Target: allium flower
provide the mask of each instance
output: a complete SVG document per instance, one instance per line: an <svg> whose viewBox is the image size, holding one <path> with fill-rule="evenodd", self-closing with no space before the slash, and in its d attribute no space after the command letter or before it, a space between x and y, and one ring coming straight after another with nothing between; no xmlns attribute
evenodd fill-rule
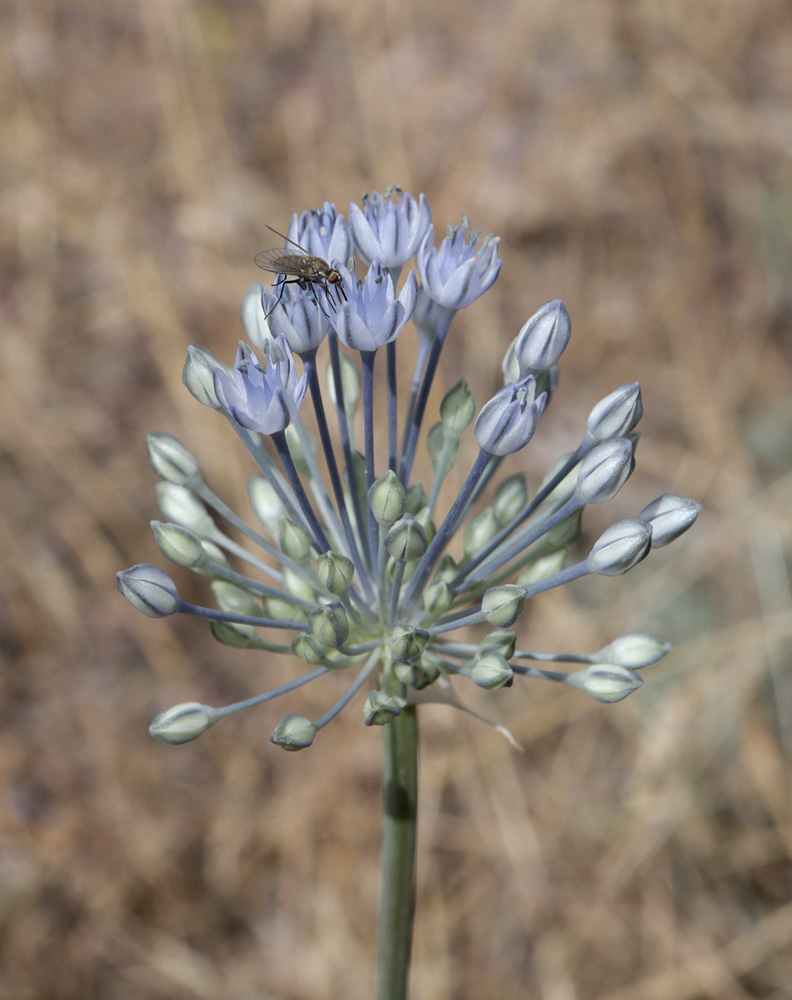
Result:
<svg viewBox="0 0 792 1000"><path fill-rule="evenodd" d="M203 347L190 347L182 380L197 401L226 415L258 468L247 487L256 526L236 514L202 479L196 459L172 434L149 435L148 462L163 481L156 490L163 519L151 522L156 542L166 559L210 580L216 608L182 601L172 580L156 566L138 565L117 574L118 588L136 609L152 618L184 613L207 620L214 639L230 647L262 650L268 657L286 654L308 666L294 679L240 702L218 708L187 700L159 714L150 727L153 736L174 746L191 741L228 716L319 681L329 687L351 666L356 675L318 720L289 711L276 727L271 741L289 752L306 749L359 693L363 723L383 728L385 800L389 806L384 820L383 936L381 979L390 998L406 996L412 900L417 758L416 705L436 700L488 720L463 704L455 685L481 694L515 686L528 678L566 685L602 703L617 702L642 687L639 671L665 657L671 646L646 632L627 632L592 654L519 649L520 618L533 597L587 575L620 576L688 529L701 509L695 501L667 493L606 529L588 552L576 552L583 508L613 499L635 469L635 428L643 412L638 382L620 386L593 406L576 448L551 465L542 482L530 490L516 454L531 441L558 382L558 362L571 334L569 315L559 299L545 304L525 323L504 358L505 385L478 412L470 385L463 377L445 395L425 440L434 476L427 489L411 475L437 367L456 312L485 293L499 275L498 239L469 232L466 217L436 249L427 201L391 188L351 208L349 226L332 204L293 217L287 238L328 265L338 297L324 296L322 279L249 289L241 309L245 332L263 358L242 342L231 369ZM398 338L411 316L420 333L400 436ZM461 453L464 434L473 435L479 447L458 493L445 510L440 505L443 484ZM384 347L387 431L375 428L375 357ZM308 390L319 446L298 411ZM354 252L371 265L360 281L345 265ZM422 286L412 270L402 280L401 269L414 255ZM364 456L356 438L361 400ZM484 628L484 635L456 634L472 627ZM276 459L260 437L269 436Z"/></svg>
<svg viewBox="0 0 792 1000"><path fill-rule="evenodd" d="M342 344L357 351L373 352L395 339L411 316L415 305L417 286L415 273L411 271L405 284L397 297L394 292L393 282L379 261L374 261L361 284L346 268L341 269L344 279L347 301L341 305L332 321Z"/></svg>
<svg viewBox="0 0 792 1000"><path fill-rule="evenodd" d="M449 226L447 237L441 243L439 250L434 247L434 226L430 227L417 252L416 263L426 294L439 305L452 310L458 310L467 307L490 288L499 274L501 261L497 256L499 238L491 236L486 237L479 249L478 242L481 233L470 233L467 219L463 215L463 226Z"/></svg>
<svg viewBox="0 0 792 1000"><path fill-rule="evenodd" d="M307 387L303 379L297 380L291 352L285 338L275 342L278 354L271 356L267 369L261 365L250 347L243 343L239 345L232 378L219 369L214 372L214 388L219 403L241 426L269 435L283 431L295 417Z"/></svg>
<svg viewBox="0 0 792 1000"><path fill-rule="evenodd" d="M391 186L381 195L377 192L364 196L362 209L354 203L350 205L349 224L354 241L362 260L368 265L378 258L386 269L401 267L414 256L431 223L431 213L425 197L422 193L417 203L410 193L405 195L399 187Z"/></svg>

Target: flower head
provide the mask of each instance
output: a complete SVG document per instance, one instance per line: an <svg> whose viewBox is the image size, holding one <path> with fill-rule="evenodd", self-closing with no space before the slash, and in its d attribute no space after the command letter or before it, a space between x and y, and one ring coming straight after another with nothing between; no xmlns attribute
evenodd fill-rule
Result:
<svg viewBox="0 0 792 1000"><path fill-rule="evenodd" d="M568 685L603 703L615 702L641 687L638 671L665 656L670 646L646 632L629 632L590 655L535 653L518 647L519 620L533 597L585 575L620 576L691 527L701 509L696 502L668 493L606 529L586 555L575 555L584 507L612 499L634 471L635 427L643 412L638 382L622 385L592 408L576 448L554 463L533 491L522 471L500 469L501 462L530 443L557 384L559 358L570 340L571 321L561 300L545 303L522 327L504 359L505 386L477 411L474 393L464 376L441 399L437 421L425 435L432 483L411 482L412 468L439 360L455 313L486 292L499 275L498 239L469 232L466 217L436 249L427 201L392 187L351 207L349 226L332 204L293 216L287 239L328 265L301 281L249 288L241 315L250 346L240 343L233 369L219 363L205 348L190 348L183 381L198 401L226 414L258 467L247 488L258 526L249 525L209 489L192 454L176 437L160 433L148 437L149 464L162 479L157 493L164 521L151 522L156 542L167 559L211 580L216 609L185 603L170 578L155 566L139 565L118 574L118 588L139 611L153 618L182 612L209 620L212 637L230 647L292 655L305 673L252 698L219 709L188 701L161 714L151 728L157 738L176 744L191 740L228 715L353 667L356 674L332 707L316 720L289 713L277 727L272 741L287 750L305 749L364 686L370 688L362 709L365 725L388 725L434 686L448 703L461 707L453 682L492 692L527 677ZM403 384L397 337L411 317L420 333L401 440L397 391ZM473 433L479 448L456 497L444 508L444 482L464 451L459 445L475 419ZM375 354L385 346L387 433L376 434ZM339 448L334 443L321 386L326 382L339 433ZM469 626L490 629L474 644L448 635ZM360 281L345 265L355 252L370 265ZM309 385L314 421L296 419ZM397 294L400 270L414 255L421 281L411 269ZM568 672L547 669L547 660L577 664ZM271 436L276 458L251 431ZM225 552L250 568L247 575L231 567ZM226 521L236 529L236 538L225 534ZM305 368L298 377L295 352Z"/></svg>

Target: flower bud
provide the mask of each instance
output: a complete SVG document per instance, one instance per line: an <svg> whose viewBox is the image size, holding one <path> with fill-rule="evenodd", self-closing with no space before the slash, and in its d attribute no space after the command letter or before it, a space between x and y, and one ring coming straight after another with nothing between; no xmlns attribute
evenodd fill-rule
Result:
<svg viewBox="0 0 792 1000"><path fill-rule="evenodd" d="M219 363L208 348L192 344L188 349L182 375L183 383L194 398L201 404L217 410L224 409L217 397L214 386L214 371L219 369L231 378L232 369L226 365Z"/></svg>
<svg viewBox="0 0 792 1000"><path fill-rule="evenodd" d="M267 616L273 619L298 623L302 623L307 621L307 615L305 610L291 602L281 598L273 596L268 596L263 603Z"/></svg>
<svg viewBox="0 0 792 1000"><path fill-rule="evenodd" d="M445 395L440 405L440 418L443 429L449 436L458 438L474 419L476 410L475 400L466 378L461 378Z"/></svg>
<svg viewBox="0 0 792 1000"><path fill-rule="evenodd" d="M217 529L203 502L189 490L181 486L167 482L162 482L157 484L156 490L159 508L166 520L190 529L201 537L214 537L217 533Z"/></svg>
<svg viewBox="0 0 792 1000"><path fill-rule="evenodd" d="M600 575L615 576L623 574L645 558L651 547L652 528L638 519L625 519L614 524L603 533L592 548L587 561L589 571Z"/></svg>
<svg viewBox="0 0 792 1000"><path fill-rule="evenodd" d="M150 735L159 740L174 745L179 745L195 739L206 731L218 718L216 710L208 706L195 702L189 702L176 705L158 714L152 722L149 728Z"/></svg>
<svg viewBox="0 0 792 1000"><path fill-rule="evenodd" d="M289 714L282 719L270 739L271 742L288 751L295 751L306 748L312 745L316 734L316 728L312 722L303 716L293 714Z"/></svg>
<svg viewBox="0 0 792 1000"><path fill-rule="evenodd" d="M206 557L205 561L201 561L190 567L192 571L200 575L208 577L216 577L218 566L228 569L230 568L227 558L221 549L211 541L207 539L200 539L200 543Z"/></svg>
<svg viewBox="0 0 792 1000"><path fill-rule="evenodd" d="M388 527L398 520L405 511L406 501L406 492L404 487L392 470L388 470L374 482L368 492L368 499L371 512L378 524Z"/></svg>
<svg viewBox="0 0 792 1000"><path fill-rule="evenodd" d="M272 484L266 479L262 477L249 477L247 481L248 496L251 508L256 517L268 530L275 538L278 534L279 522L284 513L284 505Z"/></svg>
<svg viewBox="0 0 792 1000"><path fill-rule="evenodd" d="M287 594L298 599L312 603L316 603L316 597L313 585L301 575L289 566L285 566L282 572L283 589Z"/></svg>
<svg viewBox="0 0 792 1000"><path fill-rule="evenodd" d="M671 644L658 638L649 632L637 631L619 637L591 657L596 663L608 663L635 670L651 665L657 662L671 651Z"/></svg>
<svg viewBox="0 0 792 1000"><path fill-rule="evenodd" d="M635 466L632 444L624 438L617 438L607 440L593 448L581 463L575 493L582 504L606 502L615 496L629 477Z"/></svg>
<svg viewBox="0 0 792 1000"><path fill-rule="evenodd" d="M536 380L531 374L516 383L509 383L485 404L476 420L474 431L478 445L486 454L504 456L518 451L530 441L546 405L547 396L544 392L536 398Z"/></svg>
<svg viewBox="0 0 792 1000"><path fill-rule="evenodd" d="M515 622L523 610L525 596L522 588L511 585L503 585L486 590L482 599L481 610L487 622L500 628L507 628Z"/></svg>
<svg viewBox="0 0 792 1000"><path fill-rule="evenodd" d="M454 600L454 593L447 581L443 580L435 580L425 590L423 596L423 605L428 614L434 619L444 615L451 607Z"/></svg>
<svg viewBox="0 0 792 1000"><path fill-rule="evenodd" d="M470 675L476 685L488 690L496 690L505 686L510 686L513 681L513 673L512 669L502 654L496 651L488 651L485 655L481 656L472 668Z"/></svg>
<svg viewBox="0 0 792 1000"><path fill-rule="evenodd" d="M211 588L220 608L225 611L251 616L262 616L262 607L259 601L250 593L242 587L224 580L217 580L211 583Z"/></svg>
<svg viewBox="0 0 792 1000"><path fill-rule="evenodd" d="M221 643L232 648L247 649L260 649L265 647L263 642L253 626L237 623L213 620L210 623L210 630L214 638Z"/></svg>
<svg viewBox="0 0 792 1000"><path fill-rule="evenodd" d="M424 531L428 543L431 543L437 532L437 530L428 507L424 507L415 514L415 521Z"/></svg>
<svg viewBox="0 0 792 1000"><path fill-rule="evenodd" d="M500 527L504 526L514 519L521 511L527 502L528 494L524 475L520 472L506 477L496 488L492 507Z"/></svg>
<svg viewBox="0 0 792 1000"><path fill-rule="evenodd" d="M182 604L173 581L158 567L152 564L138 564L128 569L117 572L116 577L118 590L137 610L149 617L155 618L168 616L178 611Z"/></svg>
<svg viewBox="0 0 792 1000"><path fill-rule="evenodd" d="M514 632L506 629L499 629L490 633L481 640L478 644L478 648L481 654L493 652L497 652L507 660L513 656L516 643L516 636Z"/></svg>
<svg viewBox="0 0 792 1000"><path fill-rule="evenodd" d="M350 627L345 608L340 601L335 601L310 613L308 618L309 632L320 646L326 648L337 648L344 644L349 635Z"/></svg>
<svg viewBox="0 0 792 1000"><path fill-rule="evenodd" d="M163 432L147 434L147 459L154 472L164 480L181 486L192 487L202 481L196 460L182 442L173 435Z"/></svg>
<svg viewBox="0 0 792 1000"><path fill-rule="evenodd" d="M355 415L361 394L361 380L358 368L347 354L339 352L342 391L344 399L344 406L348 419ZM333 374L332 366L328 364L326 372L327 385L330 398L334 406L338 406L335 381Z"/></svg>
<svg viewBox="0 0 792 1000"><path fill-rule="evenodd" d="M418 481L411 485L407 491L405 512L412 514L414 516L427 505L427 496L422 482Z"/></svg>
<svg viewBox="0 0 792 1000"><path fill-rule="evenodd" d="M399 715L407 703L404 698L386 694L378 690L374 690L369 693L363 708L365 726L384 725L390 722L395 716Z"/></svg>
<svg viewBox="0 0 792 1000"><path fill-rule="evenodd" d="M657 548L667 545L686 531L695 521L702 508L696 501L672 494L664 494L647 505L637 517L642 521L652 526L652 547Z"/></svg>
<svg viewBox="0 0 792 1000"><path fill-rule="evenodd" d="M448 435L441 423L435 423L427 434L426 447L432 463L432 467L436 474L441 467L444 474L456 461L459 454L459 438Z"/></svg>
<svg viewBox="0 0 792 1000"><path fill-rule="evenodd" d="M199 567L209 561L197 535L188 529L178 525L152 520L150 526L154 535L155 541L163 555L172 562L187 567Z"/></svg>
<svg viewBox="0 0 792 1000"><path fill-rule="evenodd" d="M528 587L547 579L564 569L567 562L567 550L562 548L534 559L523 568L517 579L517 585L521 587Z"/></svg>
<svg viewBox="0 0 792 1000"><path fill-rule="evenodd" d="M262 303L263 286L259 283L254 283L248 289L242 301L240 313L247 340L255 348L265 353L268 343L274 339L268 323Z"/></svg>
<svg viewBox="0 0 792 1000"><path fill-rule="evenodd" d="M499 529L499 524L493 509L488 507L474 518L466 525L463 536L463 551L464 559L468 560L480 551L495 537Z"/></svg>
<svg viewBox="0 0 792 1000"><path fill-rule="evenodd" d="M347 557L333 551L329 551L322 554L317 561L317 574L322 585L331 593L335 595L343 595L347 593L352 583L354 576L354 563Z"/></svg>
<svg viewBox="0 0 792 1000"><path fill-rule="evenodd" d="M546 369L557 362L568 344L571 334L571 321L563 302L559 300L554 300L544 305L522 326L514 345L514 353L522 371L533 371Z"/></svg>
<svg viewBox="0 0 792 1000"><path fill-rule="evenodd" d="M599 664L575 672L567 676L566 683L577 688L602 703L615 703L625 698L644 683L636 671L614 664Z"/></svg>
<svg viewBox="0 0 792 1000"><path fill-rule="evenodd" d="M432 578L434 582L442 580L451 583L456 577L458 573L458 566L456 562L450 554L445 554L438 563Z"/></svg>
<svg viewBox="0 0 792 1000"><path fill-rule="evenodd" d="M311 552L311 536L305 528L284 517L280 523L279 543L282 553L294 561L300 563L309 559Z"/></svg>
<svg viewBox="0 0 792 1000"><path fill-rule="evenodd" d="M391 556L402 562L409 562L422 557L427 548L427 540L425 531L418 521L409 514L404 514L389 530L384 541L385 547Z"/></svg>
<svg viewBox="0 0 792 1000"><path fill-rule="evenodd" d="M582 525L582 508L580 508L545 533L532 549L534 555L548 555L554 553L557 549L566 547L578 539L581 533Z"/></svg>
<svg viewBox="0 0 792 1000"><path fill-rule="evenodd" d="M318 665L323 663L327 655L327 650L320 645L316 640L304 632L297 635L291 644L292 652L302 660L310 665Z"/></svg>
<svg viewBox="0 0 792 1000"><path fill-rule="evenodd" d="M429 632L413 627L404 622L398 622L393 627L388 638L388 645L393 657L398 663L407 664L412 663L420 658L430 638Z"/></svg>
<svg viewBox="0 0 792 1000"><path fill-rule="evenodd" d="M643 414L643 410L639 382L622 385L596 404L591 411L587 421L587 432L590 437L600 442L614 438L623 437L635 428Z"/></svg>

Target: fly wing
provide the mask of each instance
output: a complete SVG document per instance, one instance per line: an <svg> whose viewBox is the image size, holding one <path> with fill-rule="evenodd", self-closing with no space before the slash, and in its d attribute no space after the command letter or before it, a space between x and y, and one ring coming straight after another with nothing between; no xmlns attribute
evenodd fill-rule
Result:
<svg viewBox="0 0 792 1000"><path fill-rule="evenodd" d="M256 254L253 261L261 268L272 273L301 276L306 274L306 257L288 252L282 248L274 248L264 250Z"/></svg>

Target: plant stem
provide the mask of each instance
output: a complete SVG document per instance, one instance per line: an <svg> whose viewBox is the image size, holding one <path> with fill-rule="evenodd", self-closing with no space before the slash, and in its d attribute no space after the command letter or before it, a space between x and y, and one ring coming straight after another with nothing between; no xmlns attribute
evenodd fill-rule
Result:
<svg viewBox="0 0 792 1000"><path fill-rule="evenodd" d="M414 865L417 815L417 760L418 738L416 707L410 706L383 728L383 797L382 876L379 923L377 1000L406 1000L409 974L415 899Z"/></svg>

